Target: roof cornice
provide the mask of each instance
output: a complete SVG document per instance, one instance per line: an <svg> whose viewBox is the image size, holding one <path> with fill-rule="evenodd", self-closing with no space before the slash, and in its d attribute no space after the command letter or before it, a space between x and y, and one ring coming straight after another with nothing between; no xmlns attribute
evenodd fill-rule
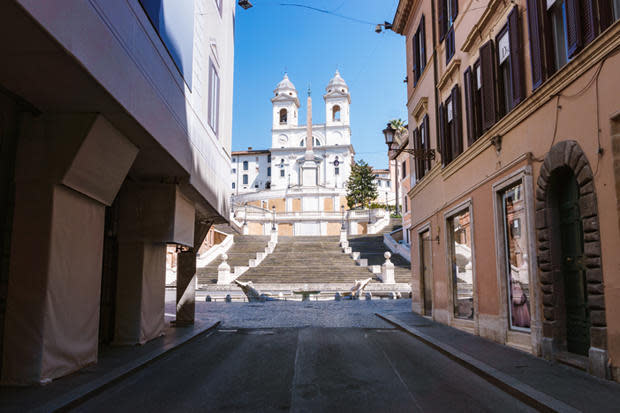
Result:
<svg viewBox="0 0 620 413"><path fill-rule="evenodd" d="M422 0L400 0L393 20L393 26L392 30L398 34L405 35L404 33L407 23L412 12L414 10L418 7Z"/></svg>

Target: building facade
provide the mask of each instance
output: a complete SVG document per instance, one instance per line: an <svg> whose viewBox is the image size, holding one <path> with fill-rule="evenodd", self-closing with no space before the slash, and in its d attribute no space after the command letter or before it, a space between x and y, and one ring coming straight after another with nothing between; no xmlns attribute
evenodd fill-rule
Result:
<svg viewBox="0 0 620 413"><path fill-rule="evenodd" d="M431 316L436 320L538 355L576 365L598 376L620 379L620 295L619 221L620 177L617 171L620 94L619 80L620 8L617 1L580 2L557 0L498 1L440 0L425 1L401 0L394 19L394 31L406 36L410 148L437 153L434 161L414 157L416 181L408 193L411 204L413 310Z"/></svg>
<svg viewBox="0 0 620 413"><path fill-rule="evenodd" d="M326 120L324 124L312 124L312 100L309 94L307 107L308 117L306 125L300 124L298 115L300 104L297 90L286 74L275 89L272 99L272 141L270 150L258 150L236 151L232 153L231 186L233 191L234 219L244 226L246 233L257 235L269 234L273 226L273 219L280 235L339 235L343 219L352 222L347 228L349 233L358 235L383 224L386 213L382 211L349 212L346 200L346 183L351 173L351 165L354 160L354 150L351 143L350 114L351 102L348 85L337 71L326 87L323 97ZM304 175L310 156L317 173L309 181ZM307 137L312 136L311 145Z"/></svg>
<svg viewBox="0 0 620 413"><path fill-rule="evenodd" d="M100 343L139 344L163 335L166 244L179 245L177 286L184 298L177 307L177 323L192 323L194 315L193 286L196 253L212 223L229 221L230 199L229 175L231 147L235 4L233 0L175 2L171 0L83 1L60 0L52 2L12 0L0 4L0 23L9 35L0 40L0 212L3 236L0 240L0 367L2 384L45 383L96 362Z"/></svg>
<svg viewBox="0 0 620 413"><path fill-rule="evenodd" d="M373 172L376 178L375 181L377 189L378 196L375 202L382 205L386 205L391 207L395 206L395 192L393 182L393 177L394 173L393 168L388 169L373 169Z"/></svg>

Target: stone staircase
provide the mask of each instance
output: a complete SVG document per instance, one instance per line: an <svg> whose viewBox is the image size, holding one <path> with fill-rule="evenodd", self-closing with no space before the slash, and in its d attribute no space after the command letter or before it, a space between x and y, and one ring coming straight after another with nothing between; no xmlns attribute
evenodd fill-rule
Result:
<svg viewBox="0 0 620 413"><path fill-rule="evenodd" d="M372 277L375 282L380 281L365 268L359 266L352 260L348 254L344 254L339 246L339 237L321 236L306 236L286 237L280 236L275 250L258 266L250 269L239 278L240 281L251 281L255 284L348 284L352 285L357 280Z"/></svg>
<svg viewBox="0 0 620 413"><path fill-rule="evenodd" d="M226 253L229 256L227 262L230 266L232 272L235 266L249 266L249 259L256 259L256 252L263 252L267 246L270 239L270 236L262 236L240 235L234 234L234 243ZM218 267L221 263L221 259L218 257L205 267L197 269L198 286L217 283L218 275Z"/></svg>
<svg viewBox="0 0 620 413"><path fill-rule="evenodd" d="M369 267L373 265L382 265L385 261L384 252L388 250L383 241L383 234L378 234L374 235L358 235L350 236L348 240L352 251L360 253L360 259L366 259ZM395 281L398 283L407 283L411 282L411 268L410 263L398 254L392 254L391 261L395 266L394 271ZM386 228L386 233L393 231Z"/></svg>

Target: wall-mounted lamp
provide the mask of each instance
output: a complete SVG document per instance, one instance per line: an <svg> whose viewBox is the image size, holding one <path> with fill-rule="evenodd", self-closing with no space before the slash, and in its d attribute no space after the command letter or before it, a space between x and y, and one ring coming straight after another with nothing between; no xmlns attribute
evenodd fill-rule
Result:
<svg viewBox="0 0 620 413"><path fill-rule="evenodd" d="M502 136L501 135L497 135L491 138L491 143L495 148L497 155L498 153L498 156L501 151L502 140Z"/></svg>
<svg viewBox="0 0 620 413"><path fill-rule="evenodd" d="M246 10L254 6L252 4L249 0L239 0L238 3L239 6Z"/></svg>
<svg viewBox="0 0 620 413"><path fill-rule="evenodd" d="M393 24L386 21L382 24L377 24L375 30L375 32L379 34L380 33L384 30L382 29L388 30L392 29Z"/></svg>

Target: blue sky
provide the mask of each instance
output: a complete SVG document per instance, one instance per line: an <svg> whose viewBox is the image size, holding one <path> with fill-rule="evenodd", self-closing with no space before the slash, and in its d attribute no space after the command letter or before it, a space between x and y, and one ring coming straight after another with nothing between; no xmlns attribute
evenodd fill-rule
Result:
<svg viewBox="0 0 620 413"><path fill-rule="evenodd" d="M300 120L306 120L305 104L308 86L313 89L313 122L323 124L325 116L322 96L328 83L337 68L349 86L352 98L351 109L352 143L356 152L356 160L363 159L373 166L379 168L387 168L386 148L381 131L389 120L395 118L406 119L406 85L405 38L391 31L375 34L374 25L360 23L298 7L282 6L283 3L295 3L327 10L353 18L370 22L392 21L398 0L251 0L254 7L247 10L237 8L236 29L234 93L233 150L243 150L250 146L256 149L268 149L271 144L271 98L275 87L286 71L299 92L301 104Z"/></svg>

